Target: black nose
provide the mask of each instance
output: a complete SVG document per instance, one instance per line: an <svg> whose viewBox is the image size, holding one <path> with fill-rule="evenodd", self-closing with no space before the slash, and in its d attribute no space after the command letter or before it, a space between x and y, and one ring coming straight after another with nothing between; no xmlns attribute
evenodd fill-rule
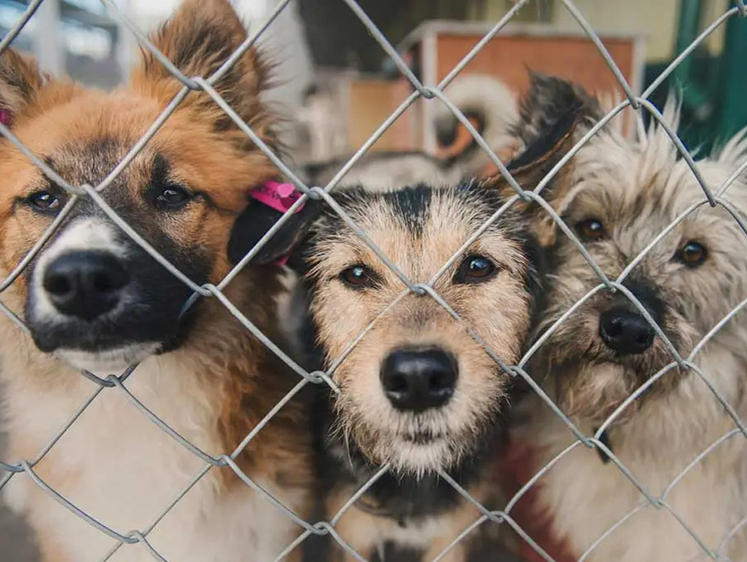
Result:
<svg viewBox="0 0 747 562"><path fill-rule="evenodd" d="M621 308L613 308L602 313L600 317L599 328L600 336L607 346L618 353L626 355L642 353L652 346L655 336L655 330L640 313Z"/></svg>
<svg viewBox="0 0 747 562"><path fill-rule="evenodd" d="M396 350L387 356L382 365L380 378L386 394L392 404L398 409L417 412L442 406L448 402L454 392L458 371L456 360L451 354L437 348Z"/></svg>
<svg viewBox="0 0 747 562"><path fill-rule="evenodd" d="M129 282L128 272L118 259L110 253L102 251L77 251L64 254L50 263L44 272L43 285L52 303L61 313L91 320L111 310L120 301L122 290Z"/></svg>

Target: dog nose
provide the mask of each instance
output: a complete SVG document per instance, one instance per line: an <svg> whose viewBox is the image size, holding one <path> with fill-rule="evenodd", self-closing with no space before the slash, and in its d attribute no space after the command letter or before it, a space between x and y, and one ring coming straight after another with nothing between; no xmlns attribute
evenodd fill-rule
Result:
<svg viewBox="0 0 747 562"><path fill-rule="evenodd" d="M436 348L428 349L403 349L395 350L387 356L383 363L380 376L385 393L392 404L397 409L415 412L440 407L447 403L453 394L457 378L458 368L454 356L443 350Z"/></svg>
<svg viewBox="0 0 747 562"><path fill-rule="evenodd" d="M43 286L50 300L59 312L87 320L91 320L111 310L120 301L122 290L129 282L128 272L118 259L110 253L101 251L77 251L63 254L48 265L43 278Z"/></svg>
<svg viewBox="0 0 747 562"><path fill-rule="evenodd" d="M654 340L655 332L653 328L649 323L640 313L620 308L614 308L601 313L599 327L600 336L607 346L618 353L626 355L631 354L640 354L650 348Z"/></svg>

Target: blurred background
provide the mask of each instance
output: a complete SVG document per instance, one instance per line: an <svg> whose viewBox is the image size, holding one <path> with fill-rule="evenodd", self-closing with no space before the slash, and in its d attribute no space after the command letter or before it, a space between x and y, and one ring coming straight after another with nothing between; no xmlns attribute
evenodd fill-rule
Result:
<svg viewBox="0 0 747 562"><path fill-rule="evenodd" d="M283 131L295 160L321 160L356 150L411 91L409 84L344 0L291 0L259 42L278 65L275 90L268 96L296 120ZM527 83L526 68L554 73L577 81L593 92L617 101L622 93L609 69L561 0L532 0L518 12L509 25L465 68L463 74L479 72L497 76L518 94ZM728 0L575 0L575 4L596 31L635 90L640 93L701 32L734 4ZM48 71L108 89L119 83L138 54L136 38L112 17L100 0L45 0L14 42L15 47L33 52ZM417 76L430 85L440 81L480 38L514 6L514 0L359 0L359 4L400 53ZM747 123L747 104L739 103L747 90L747 33L744 18L732 18L718 28L655 93L651 100L660 106L670 86L676 84L683 96L684 118L681 134L691 147L733 134ZM436 103L415 103L375 146L374 150L414 149L438 152L431 116ZM179 0L113 0L114 5L145 32L160 23L176 6ZM232 0L251 30L257 28L275 10L279 0ZM17 0L0 0L0 33L5 34L19 19L29 3Z"/></svg>
<svg viewBox="0 0 747 562"><path fill-rule="evenodd" d="M410 94L413 89L344 0L291 0L258 42L277 65L274 88L267 98L290 118L282 134L294 162L320 161L355 152ZM577 81L590 91L611 102L622 100L622 89L588 37L561 0L531 0L465 68L462 74L485 74L501 80L518 97L528 84L527 69L542 71ZM636 93L642 92L697 36L735 4L725 0L573 0L599 36ZM97 0L44 0L11 45L36 56L45 70L103 88L113 88L123 80L139 53L134 35ZM715 30L649 98L660 108L671 87L681 93L684 119L679 132L688 148L705 147L726 138L747 125L747 18L733 17ZM359 4L424 83L436 85L514 5L514 0L357 0ZM441 151L433 121L437 100L420 100L411 105L371 149L376 150L423 150L436 155ZM5 562L37 562L31 535L0 504L0 561ZM178 0L113 0L112 5L145 32L160 24L178 4ZM232 0L252 32L275 11L279 0ZM30 5L21 0L0 0L0 34L4 36L19 22ZM0 459L14 461L3 456L0 434Z"/></svg>

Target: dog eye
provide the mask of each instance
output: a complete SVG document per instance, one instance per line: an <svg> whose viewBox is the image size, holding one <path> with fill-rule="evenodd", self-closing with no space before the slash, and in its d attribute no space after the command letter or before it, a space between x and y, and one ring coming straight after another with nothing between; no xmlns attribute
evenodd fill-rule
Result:
<svg viewBox="0 0 747 562"><path fill-rule="evenodd" d="M374 272L364 265L357 264L342 271L339 276L342 282L349 287L355 289L361 289L374 286L376 283L377 278Z"/></svg>
<svg viewBox="0 0 747 562"><path fill-rule="evenodd" d="M575 226L575 230L583 240L590 241L594 241L603 238L606 234L606 232L602 222L597 219L592 218L578 222Z"/></svg>
<svg viewBox="0 0 747 562"><path fill-rule="evenodd" d="M454 283L467 284L471 284L485 282L493 278L498 273L498 269L491 260L482 256L473 256L468 256L463 260L458 269L454 279Z"/></svg>
<svg viewBox="0 0 747 562"><path fill-rule="evenodd" d="M185 206L186 204L192 197L191 193L181 186L173 185L169 185L161 190L155 197L155 206L162 210L178 210Z"/></svg>
<svg viewBox="0 0 747 562"><path fill-rule="evenodd" d="M707 256L707 251L703 245L694 241L688 241L677 253L676 258L688 267L698 267L704 262Z"/></svg>
<svg viewBox="0 0 747 562"><path fill-rule="evenodd" d="M62 203L58 197L46 191L39 191L28 196L27 201L35 210L46 213L56 213L60 210Z"/></svg>

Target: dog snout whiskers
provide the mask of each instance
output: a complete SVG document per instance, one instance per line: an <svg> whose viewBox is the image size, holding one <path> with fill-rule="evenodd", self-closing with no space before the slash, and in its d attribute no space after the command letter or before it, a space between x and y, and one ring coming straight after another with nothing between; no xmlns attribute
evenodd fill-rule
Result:
<svg viewBox="0 0 747 562"><path fill-rule="evenodd" d="M394 407L401 410L417 412L440 407L446 404L454 393L458 372L456 360L449 352L436 348L427 349L398 349L389 354L384 361L381 370L381 382L388 398Z"/></svg>
<svg viewBox="0 0 747 562"><path fill-rule="evenodd" d="M623 308L613 308L604 312L600 315L599 328L600 336L607 346L616 352L624 355L644 353L653 343L656 334L652 326L640 313L627 310Z"/></svg>
<svg viewBox="0 0 747 562"><path fill-rule="evenodd" d="M107 251L76 251L64 254L52 261L44 273L42 284L50 300L59 312L87 320L92 320L111 310L119 303L123 289L129 284L129 274L121 261Z"/></svg>

